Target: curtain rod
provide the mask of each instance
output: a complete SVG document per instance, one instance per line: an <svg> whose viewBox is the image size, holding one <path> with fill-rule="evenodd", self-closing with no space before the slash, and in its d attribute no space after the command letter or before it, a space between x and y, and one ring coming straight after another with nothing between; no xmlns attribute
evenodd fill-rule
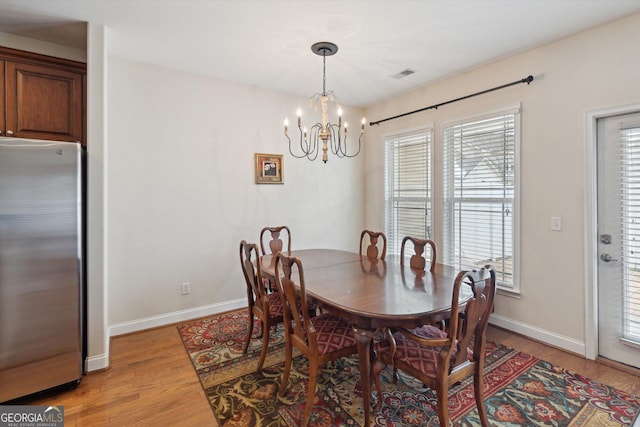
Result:
<svg viewBox="0 0 640 427"><path fill-rule="evenodd" d="M530 84L534 80L533 76L529 75L528 77L516 81L492 88L468 95L462 97L426 107L420 109L405 113L383 119L377 121L373 121L369 123L370 126L377 125L384 122L409 115L420 112L430 109L436 109L441 106L456 102L493 91L501 89L518 84L522 84L525 83Z"/></svg>

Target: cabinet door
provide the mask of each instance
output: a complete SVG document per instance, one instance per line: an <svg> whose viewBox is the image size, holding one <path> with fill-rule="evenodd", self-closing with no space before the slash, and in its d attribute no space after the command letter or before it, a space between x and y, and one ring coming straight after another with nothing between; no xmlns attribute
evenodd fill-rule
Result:
<svg viewBox="0 0 640 427"><path fill-rule="evenodd" d="M83 123L82 100L82 74L28 63L6 61L5 109L6 124L4 128L8 136L78 142L82 140Z"/></svg>

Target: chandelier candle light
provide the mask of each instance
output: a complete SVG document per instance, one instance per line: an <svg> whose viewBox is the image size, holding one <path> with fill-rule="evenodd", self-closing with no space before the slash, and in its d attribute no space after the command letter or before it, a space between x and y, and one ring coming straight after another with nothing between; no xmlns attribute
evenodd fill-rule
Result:
<svg viewBox="0 0 640 427"><path fill-rule="evenodd" d="M342 112L338 100L333 91L326 92L326 56L333 56L338 50L337 44L329 42L319 42L312 45L311 49L314 53L323 57L323 84L322 93L316 93L310 99L309 104L317 111L319 104L321 109L321 122L314 124L308 132L306 127L302 127L301 122L302 110L298 107L297 114L297 123L300 133L300 149L303 154L295 154L292 149L291 142L288 132L288 118L284 122L284 133L289 142L289 150L292 156L299 158L306 157L310 160L315 160L318 155L321 140L323 153L322 160L326 164L328 148L331 147L331 152L338 157L356 157L360 151L362 138L364 134L365 119L363 116L358 143L358 150L352 154L347 153L347 134L348 126L347 121L342 126ZM337 108L338 124L333 124L328 121L328 101L334 102Z"/></svg>

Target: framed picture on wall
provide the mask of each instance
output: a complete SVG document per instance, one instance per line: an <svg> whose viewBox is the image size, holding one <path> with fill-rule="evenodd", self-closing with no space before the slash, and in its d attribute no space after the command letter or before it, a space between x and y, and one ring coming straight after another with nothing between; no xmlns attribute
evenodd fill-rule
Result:
<svg viewBox="0 0 640 427"><path fill-rule="evenodd" d="M255 176L256 184L283 184L283 155L271 154L255 153Z"/></svg>

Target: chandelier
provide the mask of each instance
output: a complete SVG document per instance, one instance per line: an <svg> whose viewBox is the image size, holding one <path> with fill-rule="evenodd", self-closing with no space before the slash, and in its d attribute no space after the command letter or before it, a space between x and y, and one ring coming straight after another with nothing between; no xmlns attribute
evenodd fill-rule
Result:
<svg viewBox="0 0 640 427"><path fill-rule="evenodd" d="M292 156L299 158L306 157L310 160L315 160L318 156L320 144L322 147L322 160L326 164L328 150L338 157L355 157L360 153L361 143L364 132L365 118L362 119L357 151L350 154L347 149L347 143L348 125L346 121L342 124L342 112L338 100L333 91L326 91L326 57L334 55L338 50L337 44L329 42L319 42L312 45L311 49L314 53L323 57L323 81L322 92L314 94L309 101L310 107L317 111L319 106L321 110L321 122L315 123L309 130L301 124L302 109L298 108L297 113L297 124L300 134L299 142L300 148L297 155L292 148L292 142L288 132L288 118L284 122L284 133L289 142L289 150ZM337 110L338 120L337 124L328 122L328 105L329 101L335 103Z"/></svg>

